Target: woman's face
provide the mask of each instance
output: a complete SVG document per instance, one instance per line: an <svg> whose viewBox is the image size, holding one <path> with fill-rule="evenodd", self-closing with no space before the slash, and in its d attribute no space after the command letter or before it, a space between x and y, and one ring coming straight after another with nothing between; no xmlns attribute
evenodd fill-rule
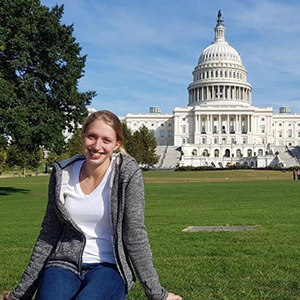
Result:
<svg viewBox="0 0 300 300"><path fill-rule="evenodd" d="M109 162L112 154L114 150L118 149L120 145L120 141L117 141L116 133L113 128L108 125L102 120L96 120L91 123L88 127L86 132L82 134L83 142L83 152L86 158L86 161L91 164L96 166L101 165L105 162Z"/></svg>

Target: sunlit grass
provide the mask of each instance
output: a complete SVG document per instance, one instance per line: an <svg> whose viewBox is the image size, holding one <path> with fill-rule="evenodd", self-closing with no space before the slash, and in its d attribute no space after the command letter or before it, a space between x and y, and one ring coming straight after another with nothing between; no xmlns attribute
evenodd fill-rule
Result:
<svg viewBox="0 0 300 300"><path fill-rule="evenodd" d="M184 299L197 299L202 300L229 299L236 300L245 299L256 300L260 299L293 300L300 299L300 241L299 237L300 227L299 217L300 213L300 182L292 180L292 174L279 172L275 173L285 177L281 179L257 181L256 178L263 174L250 170L253 181L234 181L233 178L246 177L244 170L235 171L231 177L221 172L144 172L146 186L146 223L153 253L154 262L162 284L169 290L182 295ZM0 179L0 238L1 242L0 253L0 290L12 289L18 281L28 261L32 247L39 231L46 204L48 178L32 178ZM187 226L203 226L205 225L232 226L237 225L242 226L251 225L256 227L255 231L228 232L181 232ZM230 178L219 182L173 182L174 177L183 179L188 177L209 178ZM146 299L138 283L130 293L129 299L134 300ZM155 182L167 177L171 183L150 183L149 179Z"/></svg>

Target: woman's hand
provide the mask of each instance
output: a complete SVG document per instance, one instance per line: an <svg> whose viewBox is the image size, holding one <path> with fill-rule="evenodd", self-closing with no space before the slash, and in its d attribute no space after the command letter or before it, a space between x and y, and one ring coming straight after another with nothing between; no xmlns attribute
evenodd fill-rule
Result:
<svg viewBox="0 0 300 300"><path fill-rule="evenodd" d="M10 292L8 292L4 294L3 297L4 300L13 300L10 296Z"/></svg>
<svg viewBox="0 0 300 300"><path fill-rule="evenodd" d="M169 293L167 299L168 300L183 300L181 299L183 298L178 295L172 294L174 293Z"/></svg>

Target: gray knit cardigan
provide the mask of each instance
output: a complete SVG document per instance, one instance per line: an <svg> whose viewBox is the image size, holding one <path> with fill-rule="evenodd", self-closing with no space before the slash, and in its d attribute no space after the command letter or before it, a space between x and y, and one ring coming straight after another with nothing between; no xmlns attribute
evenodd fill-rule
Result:
<svg viewBox="0 0 300 300"><path fill-rule="evenodd" d="M163 300L167 298L168 292L160 285L158 277L153 265L151 251L144 222L144 187L142 175L139 166L131 156L118 153L116 157L117 162L112 174L110 183L111 187L111 219L113 231L113 246L117 267L125 283L128 292L135 282L134 269L145 291L147 298L153 300ZM48 205L40 233L35 244L31 258L19 284L11 293L11 299L32 299L38 285L40 275L44 269L54 266L66 268L77 274L81 274L82 254L85 244L85 238L82 232L72 219L64 205L64 191L68 182L70 171L74 162L85 159L84 155L77 155L72 158L58 163L54 163L49 185Z"/></svg>

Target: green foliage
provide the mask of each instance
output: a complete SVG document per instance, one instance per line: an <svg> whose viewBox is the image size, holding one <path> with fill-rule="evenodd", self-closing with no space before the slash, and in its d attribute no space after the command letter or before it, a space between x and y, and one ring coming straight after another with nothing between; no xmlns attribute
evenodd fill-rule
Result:
<svg viewBox="0 0 300 300"><path fill-rule="evenodd" d="M77 129L75 133L72 136L67 142L66 147L70 157L74 156L76 154L82 153L82 138L81 129Z"/></svg>
<svg viewBox="0 0 300 300"><path fill-rule="evenodd" d="M23 168L23 172L25 176L26 168L37 169L41 163L43 158L43 151L40 149L30 152L26 150L18 148L16 145L10 145L7 149L6 153L7 157L6 161L8 168L12 168L15 166L19 166Z"/></svg>
<svg viewBox="0 0 300 300"><path fill-rule="evenodd" d="M0 150L0 172L6 169L7 154L6 153L4 150Z"/></svg>
<svg viewBox="0 0 300 300"><path fill-rule="evenodd" d="M71 157L77 154L82 153L82 142L81 129L78 128L74 134L72 136L65 144L65 146L62 151L58 152L54 150L47 153L46 164L50 166L53 162L58 161L60 161Z"/></svg>
<svg viewBox="0 0 300 300"><path fill-rule="evenodd" d="M72 132L88 113L86 107L90 102L95 93L90 91L82 93L78 91L78 81L83 75L86 57L80 54L81 49L73 36L73 25L68 26L60 23L63 13L63 6L56 6L51 9L42 5L39 0L2 0L0 8L0 129L12 138L13 143L22 153L35 152L42 147L49 150L54 149L59 152L64 145L63 130L67 128Z"/></svg>
<svg viewBox="0 0 300 300"><path fill-rule="evenodd" d="M136 155L135 150L134 144L135 144L132 131L131 130L124 121L122 124L122 128L124 140L124 148L129 155L134 156Z"/></svg>
<svg viewBox="0 0 300 300"><path fill-rule="evenodd" d="M7 147L8 143L6 138L2 135L0 135L0 149L1 149L5 150Z"/></svg>
<svg viewBox="0 0 300 300"><path fill-rule="evenodd" d="M132 145L134 156L138 163L144 167L146 169L148 169L158 162L159 158L156 154L156 141L155 139L148 128L144 126L143 126L133 133L132 143L134 143Z"/></svg>
<svg viewBox="0 0 300 300"><path fill-rule="evenodd" d="M46 160L46 164L49 166L54 162L59 161L70 158L70 156L68 152L67 151L65 152L60 153L62 154L58 154L54 151L50 151L47 156Z"/></svg>
<svg viewBox="0 0 300 300"><path fill-rule="evenodd" d="M211 166L200 166L196 167L192 166L183 166L178 168L174 171L200 171L215 170L215 168Z"/></svg>
<svg viewBox="0 0 300 300"><path fill-rule="evenodd" d="M124 147L127 153L133 156L139 164L143 166L145 169L149 169L152 166L158 162L159 158L156 154L156 141L149 130L144 126L140 127L139 129L133 133L124 122L122 126L124 138Z"/></svg>

